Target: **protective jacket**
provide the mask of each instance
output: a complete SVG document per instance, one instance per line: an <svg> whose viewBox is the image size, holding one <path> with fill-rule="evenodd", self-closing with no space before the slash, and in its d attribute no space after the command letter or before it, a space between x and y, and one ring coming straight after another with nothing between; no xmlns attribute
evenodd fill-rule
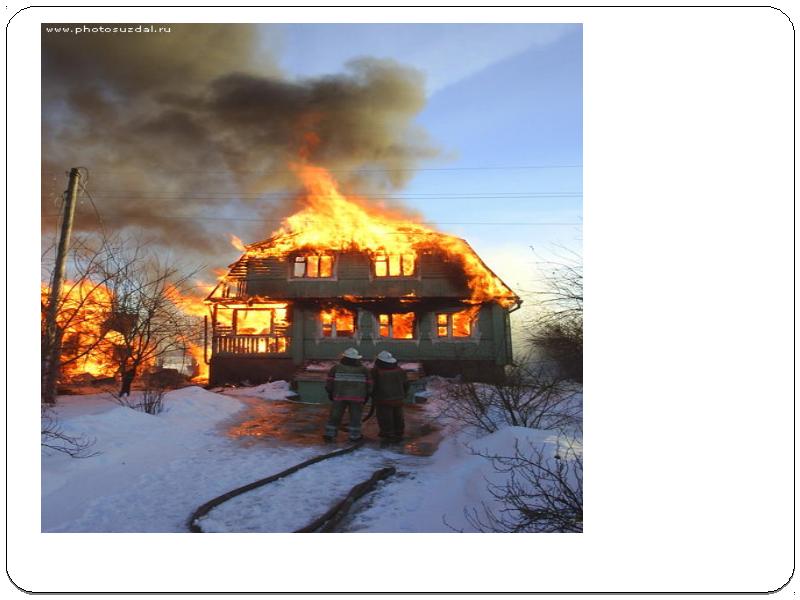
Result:
<svg viewBox="0 0 800 600"><path fill-rule="evenodd" d="M377 405L399 406L403 404L405 398L409 388L408 378L406 372L398 366L377 361L371 372L373 383L372 400Z"/></svg>
<svg viewBox="0 0 800 600"><path fill-rule="evenodd" d="M372 382L369 370L359 363L345 359L329 371L326 382L326 390L333 401L360 402L365 402L372 388Z"/></svg>

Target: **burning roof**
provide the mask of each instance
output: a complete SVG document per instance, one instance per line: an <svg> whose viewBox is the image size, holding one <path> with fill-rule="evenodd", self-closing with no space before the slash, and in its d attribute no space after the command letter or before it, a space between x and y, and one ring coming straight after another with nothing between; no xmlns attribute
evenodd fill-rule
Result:
<svg viewBox="0 0 800 600"><path fill-rule="evenodd" d="M266 240L245 246L243 256L231 266L231 274L238 270L252 258L284 257L294 252L364 252L374 260L395 260L404 275L409 264L412 270L422 253L438 252L460 267L466 276L470 295L465 301L472 304L495 301L508 308L520 300L501 279L491 271L465 240L435 230L404 215L356 196L344 195L330 172L323 168L302 161L291 165L306 189L300 199L301 209L282 221L281 226ZM216 297L213 291L208 300L212 300Z"/></svg>

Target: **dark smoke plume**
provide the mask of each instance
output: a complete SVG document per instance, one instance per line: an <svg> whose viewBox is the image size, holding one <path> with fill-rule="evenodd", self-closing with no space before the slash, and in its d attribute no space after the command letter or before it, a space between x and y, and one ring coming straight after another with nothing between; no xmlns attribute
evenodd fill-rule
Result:
<svg viewBox="0 0 800 600"><path fill-rule="evenodd" d="M43 215L54 215L65 182L64 173L72 166L87 166L90 174L89 188L105 228L113 230L139 226L153 242L219 267L220 255L230 258L229 232L251 241L265 238L293 208L288 198L298 185L288 165L296 159L309 132L319 138L310 159L332 170L345 189L389 192L403 186L420 160L437 155L435 149L413 119L425 104L422 74L391 61L363 58L348 64L345 73L307 80L292 80L281 74L273 55L260 48L257 26L172 24L170 33L135 34L94 33L70 34L42 32L43 118ZM99 227L94 208L81 204L75 227L88 232ZM56 219L46 216L43 227L52 232Z"/></svg>

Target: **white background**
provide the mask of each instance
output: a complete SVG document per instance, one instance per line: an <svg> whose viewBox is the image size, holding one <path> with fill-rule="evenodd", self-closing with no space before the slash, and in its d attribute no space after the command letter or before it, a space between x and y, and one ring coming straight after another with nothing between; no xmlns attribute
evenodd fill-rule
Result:
<svg viewBox="0 0 800 600"><path fill-rule="evenodd" d="M30 591L312 591L765 592L784 586L794 569L793 250L793 29L786 16L770 8L398 9L31 9L16 16L8 28L8 292L14 302L7 329L14 350L8 358L8 571L15 584ZM580 22L584 24L586 354L585 359L585 533L576 535L353 534L343 535L40 534L38 313L40 145L40 22L112 22Z"/></svg>

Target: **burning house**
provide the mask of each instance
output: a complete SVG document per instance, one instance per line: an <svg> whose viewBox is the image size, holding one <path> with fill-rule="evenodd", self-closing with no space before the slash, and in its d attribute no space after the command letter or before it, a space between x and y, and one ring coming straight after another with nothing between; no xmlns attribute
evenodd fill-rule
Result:
<svg viewBox="0 0 800 600"><path fill-rule="evenodd" d="M443 234L391 210L339 192L335 181L326 170L303 163L294 167L306 190L299 211L287 218L269 239L249 245L205 301L210 313L207 348L210 361L210 384L247 381L254 383L279 378L295 381L314 378L313 364L336 359L346 347L355 347L368 361L384 349L428 374L464 375L479 379L497 377L511 360L510 313L520 305L520 300L485 264L463 239Z"/></svg>

